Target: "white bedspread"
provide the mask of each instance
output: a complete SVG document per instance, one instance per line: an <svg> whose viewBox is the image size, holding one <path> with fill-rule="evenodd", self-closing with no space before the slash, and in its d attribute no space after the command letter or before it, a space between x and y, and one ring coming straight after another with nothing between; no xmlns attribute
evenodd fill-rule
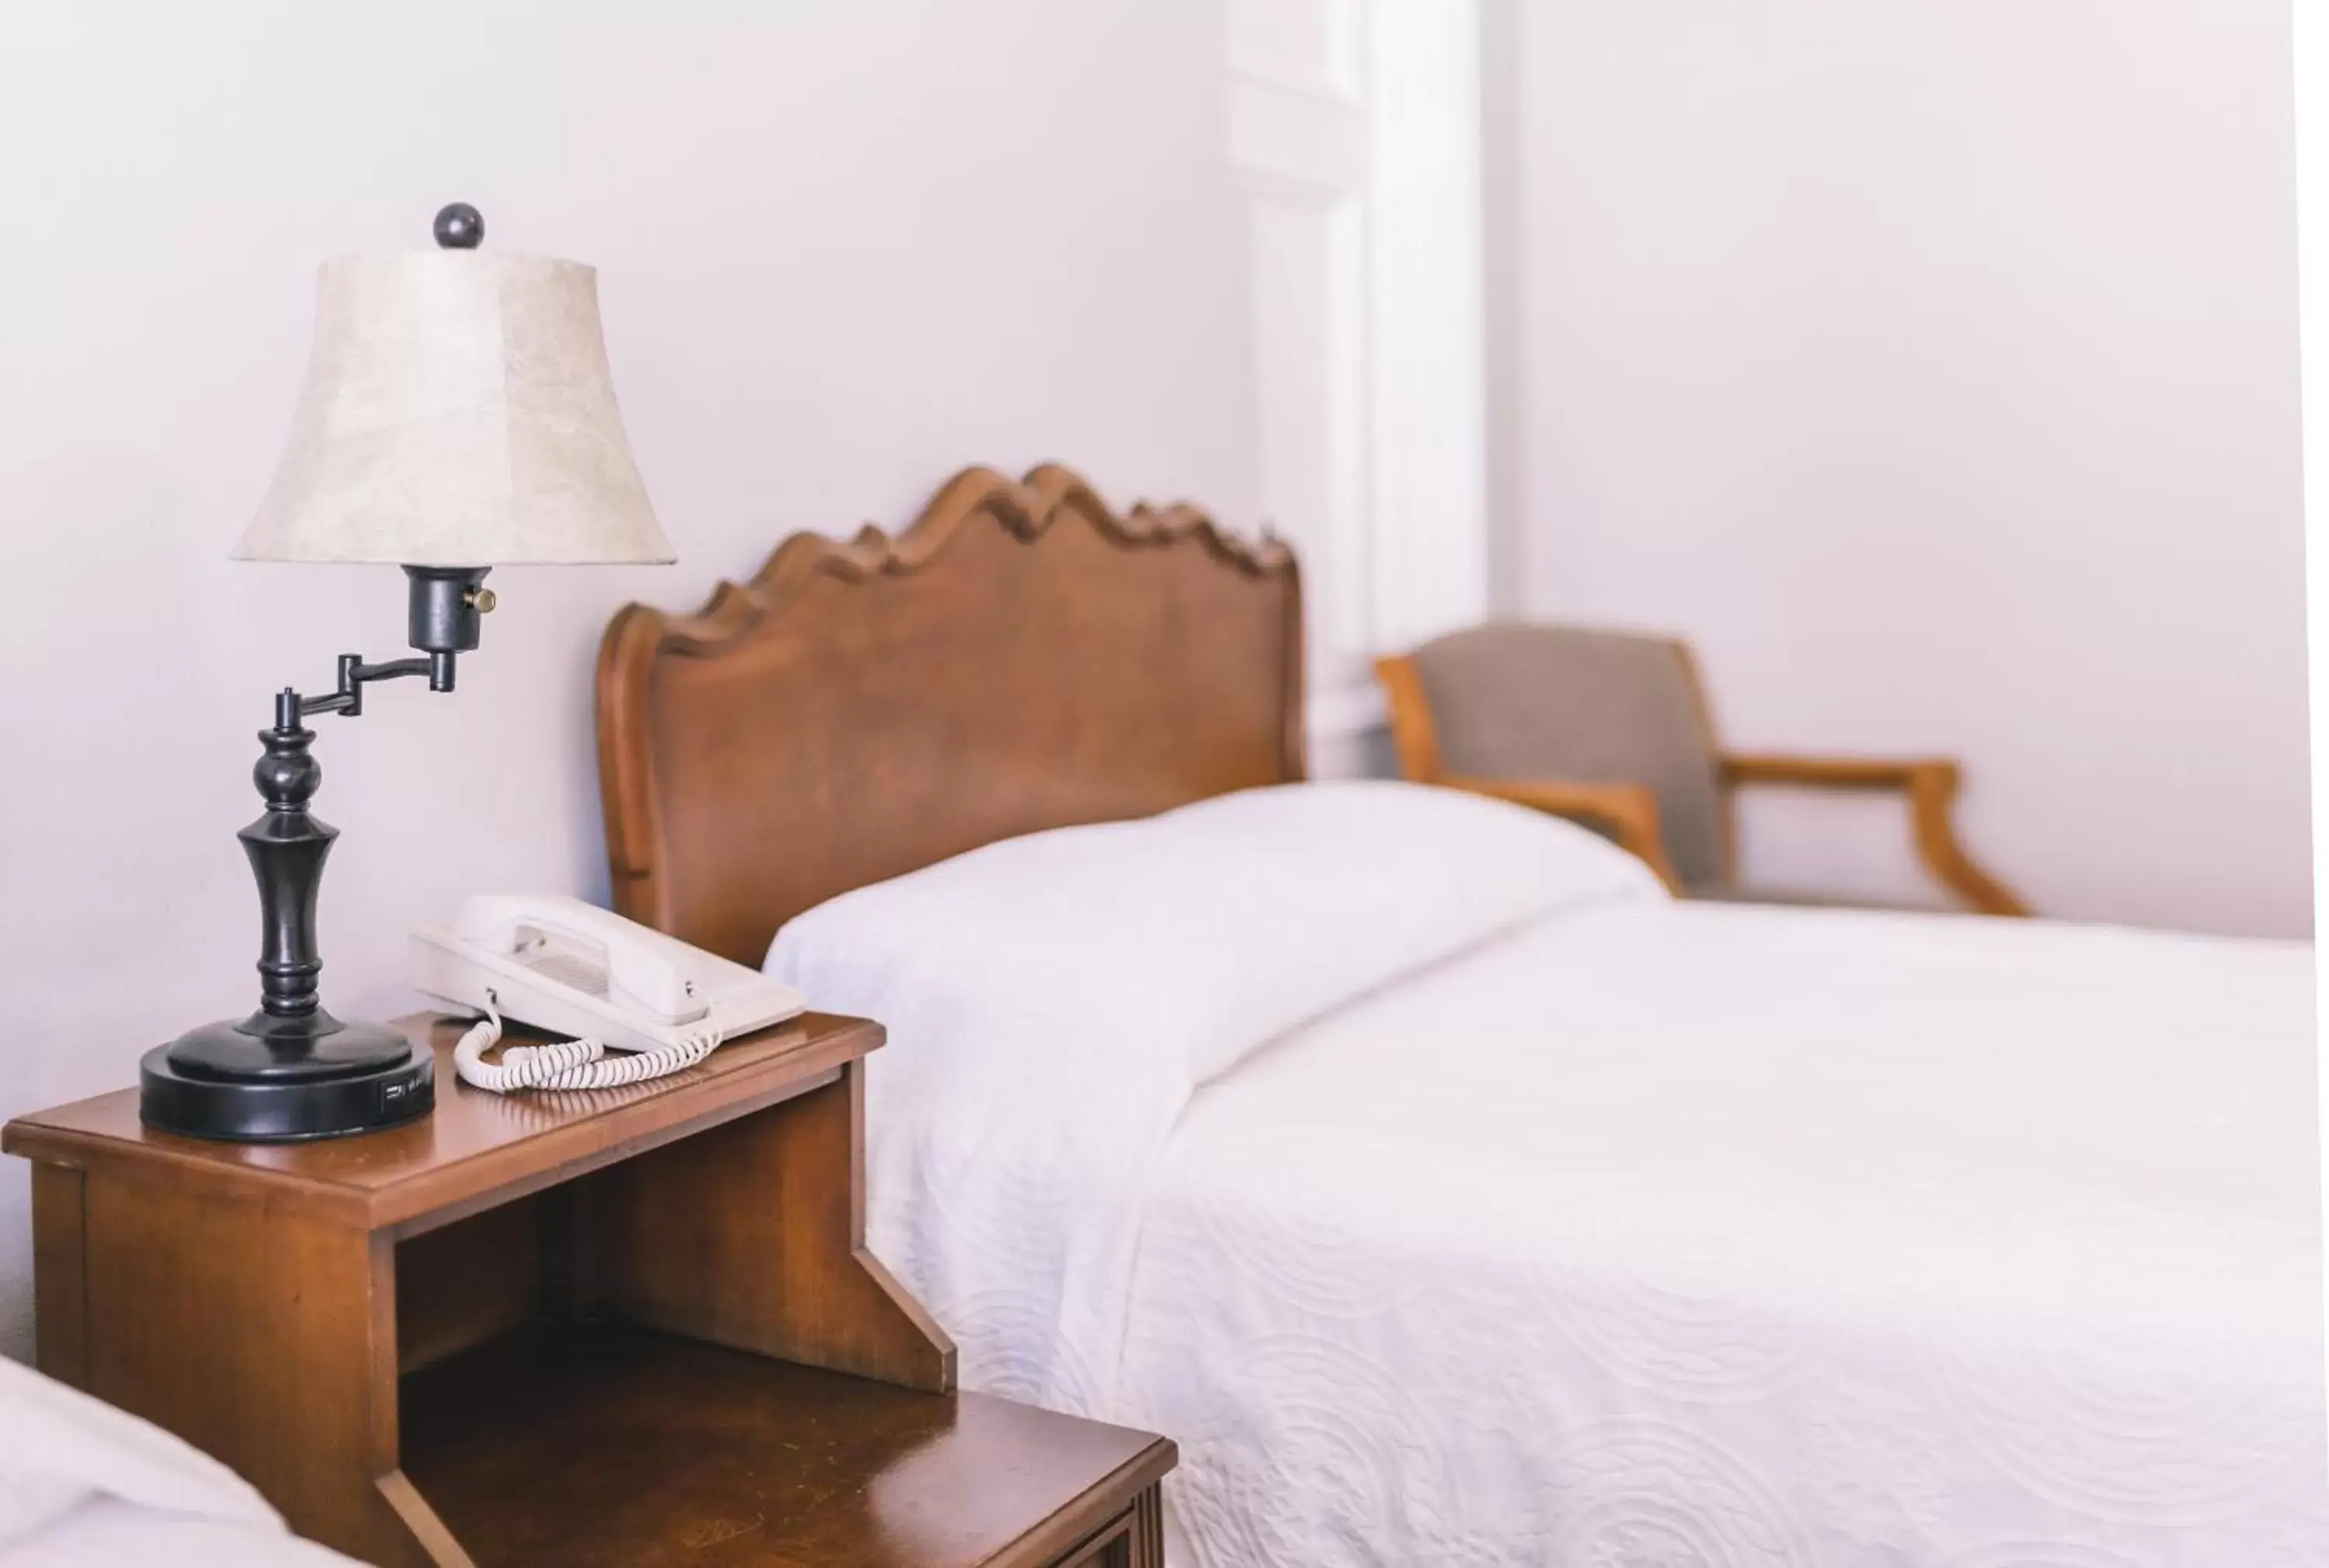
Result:
<svg viewBox="0 0 2329 1568"><path fill-rule="evenodd" d="M351 1559L288 1534L282 1526L189 1516L108 1498L98 1498L79 1506L29 1538L0 1550L0 1568L358 1568Z"/></svg>
<svg viewBox="0 0 2329 1568"><path fill-rule="evenodd" d="M2329 1564L2308 947L1962 918L1678 905L1614 884L1348 1002L1194 1086L1180 1046L1235 953L1257 968L1335 938L1331 906L1278 934L1264 910L1205 920L1231 871L1209 868L1210 901L1187 906L1131 854L1103 873L1092 857L1138 834L1122 828L1051 855L1069 881L1020 899L1010 878L945 869L854 895L787 928L769 962L821 1006L884 1017L893 1042L870 1064L871 1242L959 1341L965 1384L1164 1431L1183 1447L1168 1497L1202 1565L1541 1563L1576 1568L2315 1568Z"/></svg>
<svg viewBox="0 0 2329 1568"><path fill-rule="evenodd" d="M1312 1028L1197 1095L1176 1131L1146 1209L1115 1414L1182 1440L1177 1512L1203 1563L1529 1563L1571 1568L2276 1568L2329 1563L2308 949L1953 919L1646 905L1554 920Z"/></svg>

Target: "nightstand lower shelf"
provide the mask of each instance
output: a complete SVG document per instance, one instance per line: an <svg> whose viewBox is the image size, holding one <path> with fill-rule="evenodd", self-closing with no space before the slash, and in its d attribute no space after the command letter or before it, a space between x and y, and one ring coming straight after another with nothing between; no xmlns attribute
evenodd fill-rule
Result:
<svg viewBox="0 0 2329 1568"><path fill-rule="evenodd" d="M1133 1530L1154 1535L1155 1485L1171 1464L1172 1448L1146 1435L973 1394L929 1394L637 1329L537 1327L514 1331L403 1378L404 1473L481 1568L557 1563L566 1568L634 1568L667 1562L725 1568L808 1563L938 1568L1005 1561L1051 1564L1138 1510Z"/></svg>

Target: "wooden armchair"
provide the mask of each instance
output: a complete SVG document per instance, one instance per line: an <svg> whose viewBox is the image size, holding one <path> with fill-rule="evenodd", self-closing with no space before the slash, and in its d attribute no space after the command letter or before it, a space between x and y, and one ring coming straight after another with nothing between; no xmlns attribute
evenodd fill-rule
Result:
<svg viewBox="0 0 2329 1568"><path fill-rule="evenodd" d="M1943 758L1889 761L1729 753L1719 747L1693 655L1681 641L1569 627L1498 624L1456 633L1377 664L1403 776L1466 789L1579 820L1644 859L1678 892L1693 897L1744 897L1735 882L1735 793L1740 785L1764 784L1850 791L1892 790L1905 795L1919 858L1937 881L1974 910L2007 916L2030 913L2019 897L1976 865L1956 837L1951 807L1961 779L1957 763Z"/></svg>

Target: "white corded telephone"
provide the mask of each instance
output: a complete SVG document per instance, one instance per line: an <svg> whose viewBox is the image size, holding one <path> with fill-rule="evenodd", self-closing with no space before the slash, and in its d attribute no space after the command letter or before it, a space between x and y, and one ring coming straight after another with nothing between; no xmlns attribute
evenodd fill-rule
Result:
<svg viewBox="0 0 2329 1568"><path fill-rule="evenodd" d="M724 1040L794 1016L806 1006L797 991L570 896L476 896L464 900L449 929L416 928L410 947L410 980L416 988L450 1007L484 1016L456 1047L456 1066L463 1081L499 1094L520 1088L596 1090L661 1076L701 1063ZM510 1047L495 1064L483 1058L501 1037L503 1015L573 1039L561 1044Z"/></svg>

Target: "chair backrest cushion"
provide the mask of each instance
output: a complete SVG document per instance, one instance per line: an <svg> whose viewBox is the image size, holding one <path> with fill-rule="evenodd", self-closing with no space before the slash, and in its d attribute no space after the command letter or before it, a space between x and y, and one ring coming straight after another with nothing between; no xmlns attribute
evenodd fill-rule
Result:
<svg viewBox="0 0 2329 1568"><path fill-rule="evenodd" d="M1494 778L1639 783L1657 797L1665 847L1676 877L1687 891L1713 891L1726 881L1726 858L1716 760L1701 697L1683 648L1669 640L1594 629L1496 623L1448 634L1418 649L1413 657L1428 700L1443 768L1447 774Z"/></svg>

